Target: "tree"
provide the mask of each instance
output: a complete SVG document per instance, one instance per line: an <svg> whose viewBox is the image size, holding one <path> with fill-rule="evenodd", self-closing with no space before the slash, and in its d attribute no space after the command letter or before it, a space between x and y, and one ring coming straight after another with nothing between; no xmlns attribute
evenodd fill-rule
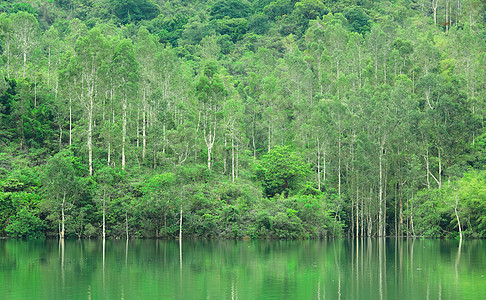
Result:
<svg viewBox="0 0 486 300"><path fill-rule="evenodd" d="M483 171L479 172L475 170L471 170L465 174L458 182L460 187L454 196L456 199L456 204L454 207L459 230L461 230L461 225L459 215L457 209L457 201L461 201L461 205L464 209L463 218L467 220L468 232L471 237L482 237L486 236L486 173Z"/></svg>
<svg viewBox="0 0 486 300"><path fill-rule="evenodd" d="M140 85L142 97L141 98L141 107L138 107L137 117L141 109L142 115L142 160L144 160L146 155L147 136L147 132L149 112L149 100L151 97L153 92L156 79L156 64L155 64L157 56L157 45L153 37L146 28L142 27L138 33L138 38L135 47L136 57L140 67ZM138 128L139 120L137 120L137 145L138 143L138 136L139 132Z"/></svg>
<svg viewBox="0 0 486 300"><path fill-rule="evenodd" d="M251 12L250 4L246 1L232 0L217 0L211 7L209 12L212 17L216 19L222 19L226 17L233 18L244 18L248 16Z"/></svg>
<svg viewBox="0 0 486 300"><path fill-rule="evenodd" d="M75 56L73 57L69 67L77 86L77 95L87 115L87 121L88 125L87 134L88 160L89 170L89 174L93 176L93 137L97 92L99 87L100 73L103 62L107 55L107 43L99 28L94 28L89 31L87 36L79 39L76 43L75 48Z"/></svg>
<svg viewBox="0 0 486 300"><path fill-rule="evenodd" d="M363 34L370 31L370 20L369 16L365 13L361 7L351 7L353 8L348 8L344 11L344 15L348 21L348 27L351 31Z"/></svg>
<svg viewBox="0 0 486 300"><path fill-rule="evenodd" d="M123 24L131 23L145 19L153 19L158 15L160 11L159 7L150 0L110 0L110 3L115 15L116 15Z"/></svg>
<svg viewBox="0 0 486 300"><path fill-rule="evenodd" d="M10 221L5 230L11 237L15 237L31 239L36 239L45 237L44 236L45 223L34 213L26 207L24 206L14 215L10 217Z"/></svg>
<svg viewBox="0 0 486 300"><path fill-rule="evenodd" d="M127 131L128 110L130 105L129 100L134 98L136 94L138 86L138 64L135 57L132 41L128 39L121 40L115 49L111 68L113 77L116 83L116 97L120 100L122 107L122 160L121 165L123 170L125 169L126 161Z"/></svg>
<svg viewBox="0 0 486 300"><path fill-rule="evenodd" d="M320 17L328 12L326 8L323 3L319 0L303 0L295 3L294 14L296 14L299 18L299 19L303 18L307 20L313 20L317 18L318 17Z"/></svg>
<svg viewBox="0 0 486 300"><path fill-rule="evenodd" d="M45 172L44 185L47 195L54 204L54 206L59 208L61 212L60 223L59 236L61 239L65 237L66 210L69 209L76 194L77 182L73 165L73 159L72 154L68 151L61 151L51 158L49 160L46 166Z"/></svg>
<svg viewBox="0 0 486 300"><path fill-rule="evenodd" d="M11 77L12 67L12 59L14 48L13 29L12 30L11 19L4 12L0 16L0 38L2 45L2 53L4 57L3 59L6 65L6 74L9 79Z"/></svg>
<svg viewBox="0 0 486 300"><path fill-rule="evenodd" d="M196 86L196 92L201 105L200 110L203 133L204 140L207 148L207 165L209 170L211 169L212 157L212 151L215 143L219 125L221 119L220 112L225 102L228 93L224 86L222 78L218 73L218 67L215 61L210 61L205 64L204 70Z"/></svg>
<svg viewBox="0 0 486 300"><path fill-rule="evenodd" d="M305 176L309 174L310 170L309 166L305 164L301 157L288 146L276 146L267 154L263 155L256 167L256 173L257 177L261 182L263 186L264 192L267 197L272 197L278 194L284 194L287 198L291 190L296 190L299 185L299 180L305 179Z"/></svg>
<svg viewBox="0 0 486 300"><path fill-rule="evenodd" d="M173 189L176 179L175 175L172 173L160 173L162 174L157 174L149 178L143 182L140 188L143 194L143 197L140 208L149 219L151 224L155 230L155 235L158 239L161 235L163 229L164 235L167 236L167 219L168 215L171 211L177 211L177 204L174 198L177 192Z"/></svg>
<svg viewBox="0 0 486 300"><path fill-rule="evenodd" d="M13 33L13 37L16 42L19 51L22 58L23 63L22 76L25 80L26 75L27 61L28 57L31 53L37 41L39 26L36 18L32 14L22 11L20 11L11 16L11 26Z"/></svg>
<svg viewBox="0 0 486 300"><path fill-rule="evenodd" d="M55 91L55 95L57 96L58 90L58 78L56 78L57 73L58 75L57 69L59 68L60 54L63 49L63 47L59 37L59 33L57 29L52 25L44 34L42 40L42 45L44 49L43 54L47 56L46 66L43 66L46 68L47 84L48 87L53 87Z"/></svg>

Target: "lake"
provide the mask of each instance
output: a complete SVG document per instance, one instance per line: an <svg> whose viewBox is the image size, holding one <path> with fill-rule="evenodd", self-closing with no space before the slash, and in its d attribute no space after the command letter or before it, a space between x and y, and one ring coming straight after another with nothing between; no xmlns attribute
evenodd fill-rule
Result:
<svg viewBox="0 0 486 300"><path fill-rule="evenodd" d="M183 240L181 254L179 241L147 240L108 240L104 243L100 240L48 240L40 241L0 240L0 298L5 299L456 299L485 299L486 291L486 242L482 240L468 240L460 242L456 240L388 239L336 239L317 241L203 241Z"/></svg>

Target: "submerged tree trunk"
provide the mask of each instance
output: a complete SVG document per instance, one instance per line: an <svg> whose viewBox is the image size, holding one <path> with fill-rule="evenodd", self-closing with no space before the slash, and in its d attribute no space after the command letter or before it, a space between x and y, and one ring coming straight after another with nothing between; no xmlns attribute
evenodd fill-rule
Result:
<svg viewBox="0 0 486 300"><path fill-rule="evenodd" d="M458 227L460 238L461 242L462 240L463 235L462 233L462 229L461 225L460 220L457 209L458 205L458 198L457 189L456 191L455 200L455 204L454 209L455 215L458 223Z"/></svg>
<svg viewBox="0 0 486 300"><path fill-rule="evenodd" d="M128 212L129 211L125 210L125 218L126 232L126 236L128 242L129 237L129 233L128 218Z"/></svg>
<svg viewBox="0 0 486 300"><path fill-rule="evenodd" d="M183 220L182 216L183 216L182 204L181 203L180 210L180 220L179 224L180 222L179 227L179 240L182 241L182 224Z"/></svg>
<svg viewBox="0 0 486 300"><path fill-rule="evenodd" d="M103 221L102 227L102 231L103 241L106 237L106 191L104 191L103 200L103 210L102 223Z"/></svg>
<svg viewBox="0 0 486 300"><path fill-rule="evenodd" d="M379 160L379 196L378 194L379 202L379 216L378 225L379 227L378 234L382 238L385 234L384 214L384 210L383 183L383 163L384 147L386 139L386 137L384 137L380 147Z"/></svg>
<svg viewBox="0 0 486 300"><path fill-rule="evenodd" d="M60 238L63 239L64 239L65 235L65 204L66 194L64 191L63 198L61 206L61 227Z"/></svg>

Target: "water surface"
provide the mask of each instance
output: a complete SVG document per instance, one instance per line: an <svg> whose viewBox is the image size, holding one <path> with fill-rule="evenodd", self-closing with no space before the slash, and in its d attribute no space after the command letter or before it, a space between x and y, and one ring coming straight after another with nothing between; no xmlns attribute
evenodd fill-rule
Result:
<svg viewBox="0 0 486 300"><path fill-rule="evenodd" d="M0 298L5 299L350 299L483 299L486 294L486 243L482 240L470 240L461 242L454 240L383 239L337 239L318 241L183 241L181 254L178 241L142 240L119 241L81 240L50 240L40 241L0 240Z"/></svg>

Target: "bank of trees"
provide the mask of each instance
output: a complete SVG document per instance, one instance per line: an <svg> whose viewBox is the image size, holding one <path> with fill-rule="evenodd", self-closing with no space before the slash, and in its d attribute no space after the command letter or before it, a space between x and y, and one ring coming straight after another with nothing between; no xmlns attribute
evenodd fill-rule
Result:
<svg viewBox="0 0 486 300"><path fill-rule="evenodd" d="M340 1L220 1L206 3L93 1L81 6L75 1L26 3L10 0L0 6L1 77L0 82L0 224L3 235L26 237L50 236L93 237L176 237L181 216L186 236L236 238L245 236L286 238L338 236L485 236L482 184L484 180L484 87L486 82L484 3L474 0L391 3L387 1L351 3L345 7Z"/></svg>

